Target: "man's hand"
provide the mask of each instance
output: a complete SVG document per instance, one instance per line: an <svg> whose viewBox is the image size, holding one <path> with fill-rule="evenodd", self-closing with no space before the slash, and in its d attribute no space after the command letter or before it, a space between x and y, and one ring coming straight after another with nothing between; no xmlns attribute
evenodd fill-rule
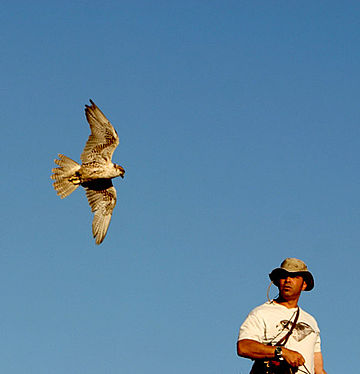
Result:
<svg viewBox="0 0 360 374"><path fill-rule="evenodd" d="M305 360L303 356L299 353L295 351L282 347L282 356L286 361L289 364L294 367L298 367L303 365L305 362Z"/></svg>
<svg viewBox="0 0 360 374"><path fill-rule="evenodd" d="M275 358L275 346L270 346L248 339L244 339L237 342L237 349L238 355L244 357L254 359ZM305 362L304 357L299 353L293 350L288 349L282 346L282 356L287 363L291 366L295 367L302 366Z"/></svg>

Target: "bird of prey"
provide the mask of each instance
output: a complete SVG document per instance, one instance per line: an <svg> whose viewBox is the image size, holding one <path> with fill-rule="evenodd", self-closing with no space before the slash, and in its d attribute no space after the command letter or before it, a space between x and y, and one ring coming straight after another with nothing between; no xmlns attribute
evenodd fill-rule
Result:
<svg viewBox="0 0 360 374"><path fill-rule="evenodd" d="M60 167L53 168L51 178L54 180L53 185L58 194L61 198L65 198L81 185L85 188L88 201L94 216L92 224L92 231L97 245L102 243L106 235L110 222L113 210L116 204L116 190L112 183L112 178L119 177L124 177L125 171L121 166L113 163L111 159L114 152L119 143L118 135L116 131L109 121L92 100L90 100L91 106L85 105L85 115L90 126L91 132L81 155L81 165L66 156L62 154L58 154L59 159L55 159L55 163Z"/></svg>

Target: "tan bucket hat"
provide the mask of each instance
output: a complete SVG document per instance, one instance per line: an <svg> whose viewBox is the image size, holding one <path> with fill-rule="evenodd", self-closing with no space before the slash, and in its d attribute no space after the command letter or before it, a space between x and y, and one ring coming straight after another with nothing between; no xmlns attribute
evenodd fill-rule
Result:
<svg viewBox="0 0 360 374"><path fill-rule="evenodd" d="M278 280L287 276L291 276L298 275L302 276L307 286L305 291L310 291L314 286L314 279L312 275L304 262L298 259L294 258L286 258L281 264L279 268L275 268L269 275L270 278L277 287L278 285Z"/></svg>

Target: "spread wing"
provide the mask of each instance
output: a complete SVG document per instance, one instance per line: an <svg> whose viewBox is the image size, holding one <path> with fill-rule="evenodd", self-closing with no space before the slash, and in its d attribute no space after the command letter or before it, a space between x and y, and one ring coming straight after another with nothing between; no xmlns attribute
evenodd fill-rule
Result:
<svg viewBox="0 0 360 374"><path fill-rule="evenodd" d="M92 226L93 235L96 240L96 244L101 244L105 237L109 226L113 210L116 204L116 189L114 188L110 179L99 179L95 181L89 182L82 184L85 188L88 201L94 215Z"/></svg>
<svg viewBox="0 0 360 374"><path fill-rule="evenodd" d="M91 132L81 156L82 163L89 163L95 161L103 163L110 161L115 150L119 143L118 134L109 121L92 100L90 100L91 106L86 105L85 112L87 120L90 126Z"/></svg>

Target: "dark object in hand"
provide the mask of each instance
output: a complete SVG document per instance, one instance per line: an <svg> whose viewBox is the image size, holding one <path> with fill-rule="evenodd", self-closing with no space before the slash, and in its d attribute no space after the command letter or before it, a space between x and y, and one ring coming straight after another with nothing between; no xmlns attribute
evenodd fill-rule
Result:
<svg viewBox="0 0 360 374"><path fill-rule="evenodd" d="M250 374L294 374L298 372L298 368L290 366L285 360L255 360L255 361L252 367Z"/></svg>

